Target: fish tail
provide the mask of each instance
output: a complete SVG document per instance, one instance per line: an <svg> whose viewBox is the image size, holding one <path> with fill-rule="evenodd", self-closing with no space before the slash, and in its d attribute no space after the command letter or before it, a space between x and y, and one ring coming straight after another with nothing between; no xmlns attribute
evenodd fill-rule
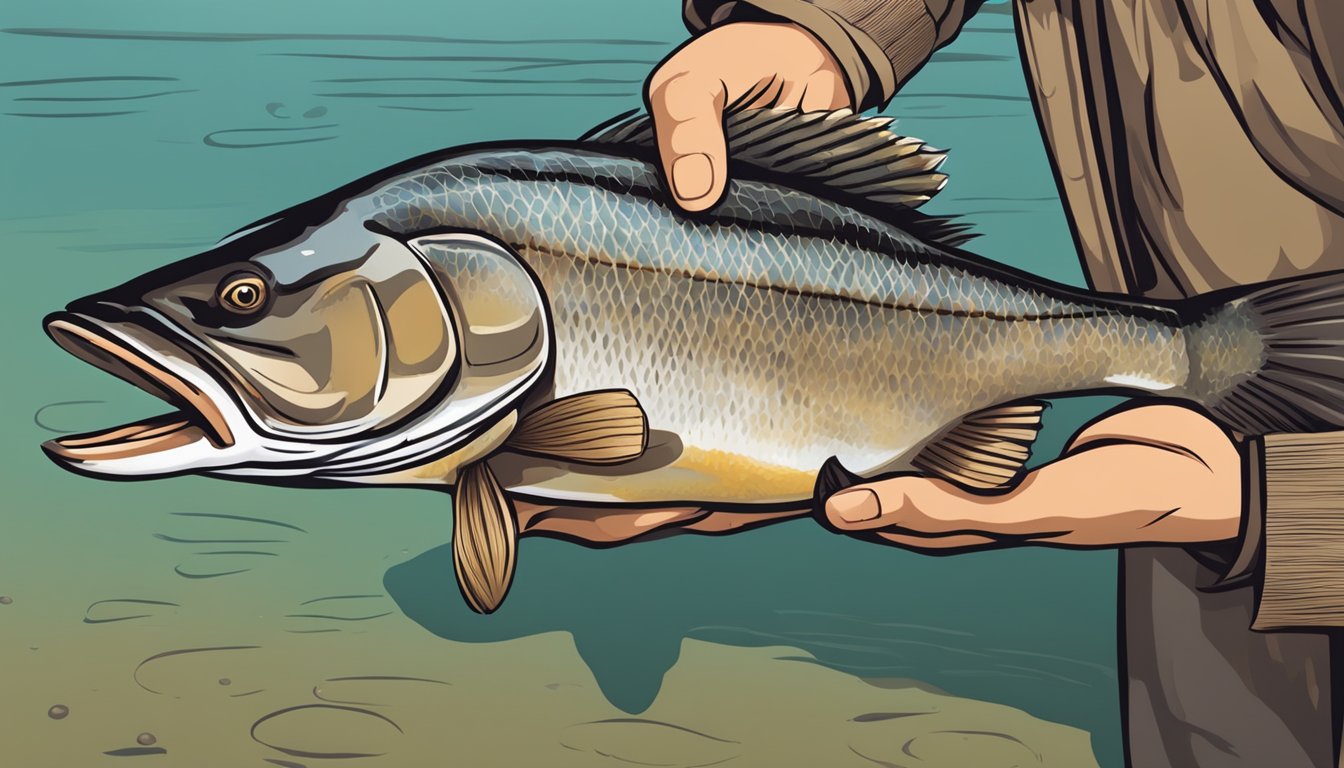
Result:
<svg viewBox="0 0 1344 768"><path fill-rule="evenodd" d="M1209 294L1189 300L1182 310L1191 320L1187 326L1191 393L1231 428L1245 434L1324 431L1344 428L1344 270Z"/></svg>

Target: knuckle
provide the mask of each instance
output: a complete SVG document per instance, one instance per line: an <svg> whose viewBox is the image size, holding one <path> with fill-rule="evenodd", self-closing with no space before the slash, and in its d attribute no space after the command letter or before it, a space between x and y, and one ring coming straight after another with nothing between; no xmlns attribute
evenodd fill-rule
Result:
<svg viewBox="0 0 1344 768"><path fill-rule="evenodd" d="M889 526L919 533L935 532L941 529L941 522L935 514L930 512L918 497L920 483L925 478L895 478L879 494L883 518ZM934 504L933 509L938 509Z"/></svg>
<svg viewBox="0 0 1344 768"><path fill-rule="evenodd" d="M671 60L655 72L649 79L648 88L650 96L657 100L664 100L677 97L685 93L687 86L687 80L693 74L685 68L674 66L675 62Z"/></svg>
<svg viewBox="0 0 1344 768"><path fill-rule="evenodd" d="M669 59L652 72L645 83L645 90L651 97L660 96L664 93L667 83L674 78L679 70L674 70L674 61Z"/></svg>
<svg viewBox="0 0 1344 768"><path fill-rule="evenodd" d="M695 153L702 153L708 155L715 155L720 154L722 150L716 150L712 136L708 131L696 130L678 130L674 128L666 138L666 145L668 150L678 157ZM711 159L711 164L715 161Z"/></svg>
<svg viewBox="0 0 1344 768"><path fill-rule="evenodd" d="M679 71L666 76L656 76L649 81L649 99L654 108L660 110L664 117L674 122L685 122L699 117L712 105L717 81L711 82L697 73L689 71Z"/></svg>

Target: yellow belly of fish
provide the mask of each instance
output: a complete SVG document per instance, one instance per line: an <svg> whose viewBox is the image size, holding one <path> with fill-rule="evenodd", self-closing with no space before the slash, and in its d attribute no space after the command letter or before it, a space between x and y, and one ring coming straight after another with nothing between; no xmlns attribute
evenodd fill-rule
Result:
<svg viewBox="0 0 1344 768"><path fill-rule="evenodd" d="M699 503L768 504L806 500L812 496L815 473L769 463L727 451L687 447L675 461L658 469L622 476L570 473L509 489L531 496L561 501L608 503L691 502Z"/></svg>

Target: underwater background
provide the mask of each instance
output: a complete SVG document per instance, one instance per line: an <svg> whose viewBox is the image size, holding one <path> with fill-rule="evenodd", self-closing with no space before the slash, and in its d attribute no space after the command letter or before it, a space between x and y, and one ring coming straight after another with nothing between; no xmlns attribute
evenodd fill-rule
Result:
<svg viewBox="0 0 1344 768"><path fill-rule="evenodd" d="M600 551L549 539L525 539L511 596L494 616L469 612L452 580L449 496L424 490L289 490L195 478L112 484L63 473L40 453L41 441L161 412L163 403L64 354L42 334L39 320L68 301L200 250L244 224L412 155L460 143L511 138L567 138L640 103L642 79L686 35L675 0L358 1L4 0L0 5L0 251L3 255L4 374L0 379L0 764L21 766L166 765L197 766L866 766L1120 766L1115 552L1030 548L935 558L843 538L803 520L723 538L687 536ZM902 132L950 149L950 184L925 210L962 215L980 235L969 247L987 257L1073 284L1083 282L1024 85L1010 6L992 2L887 107ZM1049 459L1080 421L1114 401L1094 398L1055 403L1034 461Z"/></svg>

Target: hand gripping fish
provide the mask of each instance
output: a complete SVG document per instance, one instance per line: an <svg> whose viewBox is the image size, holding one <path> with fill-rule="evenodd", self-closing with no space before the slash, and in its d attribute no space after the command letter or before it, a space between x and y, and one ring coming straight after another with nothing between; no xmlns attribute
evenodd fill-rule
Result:
<svg viewBox="0 0 1344 768"><path fill-rule="evenodd" d="M506 596L517 559L515 500L558 507L808 513L826 492L861 478L898 471L931 474L987 494L1007 489L1022 475L1047 394L1107 391L1172 397L1198 403L1230 429L1249 434L1344 427L1344 275L1334 273L1166 303L1144 303L1050 283L970 255L960 226L915 210L944 184L941 151L889 132L889 119L758 109L728 119L733 181L715 209L691 216L675 210L663 188L649 119L624 115L577 141L499 143L456 148L413 159L256 223L198 255L75 302L44 320L47 333L73 355L164 398L177 413L46 443L45 449L61 466L96 477L141 478L194 473L280 485L412 485L453 489L453 557L461 590L473 609L492 612Z"/></svg>

